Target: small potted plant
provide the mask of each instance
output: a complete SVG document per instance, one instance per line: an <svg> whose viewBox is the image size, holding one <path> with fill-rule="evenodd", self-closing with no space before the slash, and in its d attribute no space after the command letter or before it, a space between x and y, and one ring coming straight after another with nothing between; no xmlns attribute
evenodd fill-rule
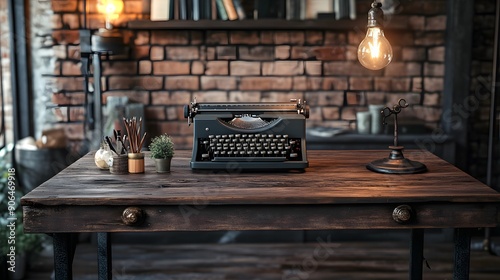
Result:
<svg viewBox="0 0 500 280"><path fill-rule="evenodd" d="M160 135L153 138L149 147L150 152L151 150L151 157L155 160L156 166L156 172L161 173L170 172L170 166L171 160L174 154L174 144L171 137L167 133Z"/></svg>

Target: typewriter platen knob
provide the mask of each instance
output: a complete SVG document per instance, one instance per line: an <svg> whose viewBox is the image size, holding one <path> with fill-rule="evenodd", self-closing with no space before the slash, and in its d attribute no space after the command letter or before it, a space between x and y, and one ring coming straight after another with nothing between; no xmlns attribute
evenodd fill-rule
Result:
<svg viewBox="0 0 500 280"><path fill-rule="evenodd" d="M184 105L184 116L185 118L189 118L190 117L189 114L190 116L189 112L190 114L190 109L189 105Z"/></svg>

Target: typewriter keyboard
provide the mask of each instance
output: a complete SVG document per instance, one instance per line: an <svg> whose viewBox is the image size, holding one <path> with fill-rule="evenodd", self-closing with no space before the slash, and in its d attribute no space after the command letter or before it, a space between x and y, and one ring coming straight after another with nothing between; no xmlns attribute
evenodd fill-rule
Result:
<svg viewBox="0 0 500 280"><path fill-rule="evenodd" d="M205 161L248 161L250 157L255 161L302 161L301 144L301 139L297 138L291 138L287 135L271 134L225 134L221 135L209 135L208 138L198 138L198 160Z"/></svg>

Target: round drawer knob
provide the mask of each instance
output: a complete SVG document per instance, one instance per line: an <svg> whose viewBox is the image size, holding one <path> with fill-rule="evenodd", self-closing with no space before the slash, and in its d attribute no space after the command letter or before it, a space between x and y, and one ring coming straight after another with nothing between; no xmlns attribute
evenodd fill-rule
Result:
<svg viewBox="0 0 500 280"><path fill-rule="evenodd" d="M144 220L145 216L145 214L143 210L137 207L127 207L123 212L121 218L123 222L127 225L134 226L140 225Z"/></svg>
<svg viewBox="0 0 500 280"><path fill-rule="evenodd" d="M401 206L397 206L393 211L392 216L394 220L395 221L399 223L406 223L410 221L413 217L413 211L411 207L407 205L399 205Z"/></svg>

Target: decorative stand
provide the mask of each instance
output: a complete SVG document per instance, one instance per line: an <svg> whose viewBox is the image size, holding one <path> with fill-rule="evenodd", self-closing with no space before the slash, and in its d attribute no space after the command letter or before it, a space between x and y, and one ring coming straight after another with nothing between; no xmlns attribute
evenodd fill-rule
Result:
<svg viewBox="0 0 500 280"><path fill-rule="evenodd" d="M394 115L394 145L389 147L391 150L389 157L373 161L366 166L367 169L376 172L390 174L410 174L426 172L427 168L425 165L419 162L410 160L404 157L403 152L404 147L398 145L398 124L397 115L401 112L402 108L408 107L408 103L404 99L400 99L397 104L393 106L393 110L386 106L381 112L383 115L383 125L388 124L384 121L391 115Z"/></svg>

